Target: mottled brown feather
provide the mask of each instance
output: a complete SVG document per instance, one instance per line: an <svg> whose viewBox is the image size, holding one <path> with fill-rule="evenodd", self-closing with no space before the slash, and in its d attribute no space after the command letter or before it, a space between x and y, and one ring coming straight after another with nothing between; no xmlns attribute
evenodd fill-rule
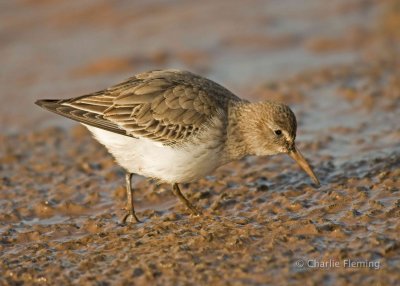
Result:
<svg viewBox="0 0 400 286"><path fill-rule="evenodd" d="M66 111L70 115L59 113L60 114L93 126L133 137L144 137L167 144L177 144L194 136L211 120L217 116L221 118L227 114L227 109L230 101L242 101L223 87L212 81L185 71L171 70L163 70L161 71L152 71L139 74L130 78L126 81L99 92L62 101L57 101L56 106L63 106L72 109Z"/></svg>

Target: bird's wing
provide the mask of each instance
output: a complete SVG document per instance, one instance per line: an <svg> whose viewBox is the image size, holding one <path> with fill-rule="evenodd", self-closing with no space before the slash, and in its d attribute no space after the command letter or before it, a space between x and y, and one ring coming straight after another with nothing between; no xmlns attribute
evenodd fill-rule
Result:
<svg viewBox="0 0 400 286"><path fill-rule="evenodd" d="M34 102L41 107L57 114L79 122L99 128L116 133L123 135L127 135L125 130L121 128L116 124L104 118L104 117L101 113L97 113L83 109L81 109L65 105L63 100L53 100L39 100Z"/></svg>
<svg viewBox="0 0 400 286"><path fill-rule="evenodd" d="M226 89L214 82L188 72L173 70L165 70L161 71L152 71L136 75L122 83L100 92L59 102L60 106L72 109L67 110L68 114L73 114L74 118L68 115L60 114L87 124L110 131L134 137L144 137L165 144L176 144L197 134L201 128L215 116L223 116L230 101L239 101L241 100ZM82 114L82 118L78 117Z"/></svg>

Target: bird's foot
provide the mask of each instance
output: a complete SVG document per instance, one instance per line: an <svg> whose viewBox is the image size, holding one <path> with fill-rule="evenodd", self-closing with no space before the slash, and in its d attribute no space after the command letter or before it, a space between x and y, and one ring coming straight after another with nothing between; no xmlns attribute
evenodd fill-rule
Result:
<svg viewBox="0 0 400 286"><path fill-rule="evenodd" d="M122 220L122 224L131 223L141 223L141 222L138 218L134 212L128 212L124 217Z"/></svg>
<svg viewBox="0 0 400 286"><path fill-rule="evenodd" d="M201 216L202 214L203 213L191 204L190 203L186 205L189 210L190 210L192 215L197 216Z"/></svg>

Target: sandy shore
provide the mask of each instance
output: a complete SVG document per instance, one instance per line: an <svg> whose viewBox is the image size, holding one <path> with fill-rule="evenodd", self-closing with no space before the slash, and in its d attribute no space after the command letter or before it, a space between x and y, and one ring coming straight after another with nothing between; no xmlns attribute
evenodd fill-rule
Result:
<svg viewBox="0 0 400 286"><path fill-rule="evenodd" d="M396 1L360 1L349 5L347 1L333 1L326 7L314 0L304 7L296 7L293 1L271 2L253 1L244 8L239 2L224 10L225 0L215 7L212 1L204 1L202 5L151 1L146 4L86 0L77 5L62 0L57 6L48 1L23 1L18 4L1 4L4 26L0 31L3 41L0 52L5 60L1 80L1 104L0 168L0 285L40 284L59 285L286 285L396 285L400 278L400 73L400 8ZM228 164L206 178L181 189L204 213L199 217L192 217L176 199L167 185L158 186L142 177L135 177L137 213L144 223L125 226L119 223L124 214L125 201L124 172L83 127L41 110L33 105L34 99L74 96L106 87L142 70L172 66L189 69L219 81L243 97L253 100L275 99L289 104L298 116L298 143L323 184L316 189L308 177L286 156L251 158ZM164 32L168 30L175 31L168 37Z"/></svg>

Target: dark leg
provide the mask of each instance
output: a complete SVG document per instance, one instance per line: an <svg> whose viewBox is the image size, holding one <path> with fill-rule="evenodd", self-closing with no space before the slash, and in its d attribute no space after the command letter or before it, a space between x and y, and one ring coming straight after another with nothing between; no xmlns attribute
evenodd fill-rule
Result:
<svg viewBox="0 0 400 286"><path fill-rule="evenodd" d="M124 217L122 221L122 223L130 222L128 223L130 223L134 221L136 222L140 222L135 213L134 206L133 192L131 184L132 173L126 173L126 178L125 176L126 181L127 201L127 210L128 212Z"/></svg>
<svg viewBox="0 0 400 286"><path fill-rule="evenodd" d="M192 212L192 214L196 215L200 215L202 213L196 209L186 198L181 192L179 187L177 183L176 182L173 186L173 193L178 197L181 202L185 204L188 209Z"/></svg>

